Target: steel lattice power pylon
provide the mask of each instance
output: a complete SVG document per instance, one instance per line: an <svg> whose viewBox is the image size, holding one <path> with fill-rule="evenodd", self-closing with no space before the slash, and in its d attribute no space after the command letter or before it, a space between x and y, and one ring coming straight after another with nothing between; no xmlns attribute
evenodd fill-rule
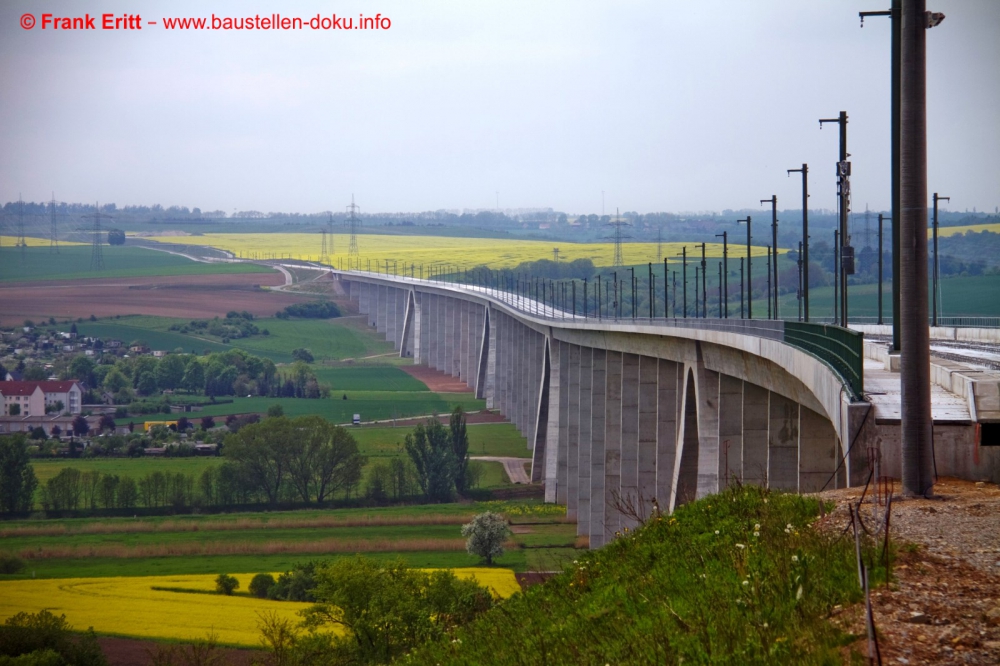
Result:
<svg viewBox="0 0 1000 666"><path fill-rule="evenodd" d="M617 267L624 266L622 251L622 240L630 237L622 233L622 227L629 226L629 223L621 220L617 208L615 221L609 222L607 226L611 226L614 230L613 235L611 239L614 243L614 254L612 266Z"/></svg>
<svg viewBox="0 0 1000 666"><path fill-rule="evenodd" d="M102 232L101 227L101 219L111 219L111 215L101 214L99 204L95 202L95 212L90 215L81 216L85 219L94 219L93 233L91 270L102 271L104 267L102 244L101 236Z"/></svg>
<svg viewBox="0 0 1000 666"><path fill-rule="evenodd" d="M349 245L349 250L348 254L356 257L359 253L357 238L357 230L360 225L360 220L357 215L359 208L354 201L354 197L352 194L352 203L347 207L348 215L348 223L350 236Z"/></svg>

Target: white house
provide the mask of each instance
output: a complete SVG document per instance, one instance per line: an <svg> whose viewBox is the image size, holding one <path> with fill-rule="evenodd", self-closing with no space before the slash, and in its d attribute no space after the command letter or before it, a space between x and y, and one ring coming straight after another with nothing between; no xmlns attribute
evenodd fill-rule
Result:
<svg viewBox="0 0 1000 666"><path fill-rule="evenodd" d="M41 416L45 414L46 407L61 402L63 406L62 411L71 415L81 414L82 408L82 389L78 381L8 381L0 382L0 399L3 407L2 416ZM13 415L11 411L14 406L18 407Z"/></svg>

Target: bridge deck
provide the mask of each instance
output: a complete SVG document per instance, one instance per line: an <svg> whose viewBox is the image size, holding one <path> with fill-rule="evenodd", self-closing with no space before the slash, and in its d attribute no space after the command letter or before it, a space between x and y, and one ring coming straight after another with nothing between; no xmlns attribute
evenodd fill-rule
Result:
<svg viewBox="0 0 1000 666"><path fill-rule="evenodd" d="M868 399L875 409L876 423L889 425L899 423L901 414L901 400L900 373L887 371L881 362L866 358L864 362L865 390ZM936 384L931 384L932 416L935 423L969 423L971 419L967 399L953 393Z"/></svg>

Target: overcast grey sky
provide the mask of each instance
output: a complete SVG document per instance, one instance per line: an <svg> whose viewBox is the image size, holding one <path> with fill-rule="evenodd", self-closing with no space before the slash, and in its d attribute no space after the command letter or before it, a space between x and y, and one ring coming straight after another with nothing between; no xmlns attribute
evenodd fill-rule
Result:
<svg viewBox="0 0 1000 666"><path fill-rule="evenodd" d="M835 208L836 126L819 129L817 119L848 111L855 210L889 207L889 19L872 18L860 30L857 11L886 9L890 0L657 1L261 1L47 2L5 1L0 9L0 199L59 200L195 206L213 209L303 212L342 210L353 192L364 212L476 208L503 208L547 206L573 213L600 213L603 189L608 211L702 211L757 207L760 199L777 193L780 208L800 206L800 180L784 171L809 162L812 208ZM929 0L929 8L948 17L928 34L929 188L952 197L951 208L989 210L1000 204L1000 12L997 0ZM163 17L272 15L276 11L287 17L386 15L392 27L384 31L166 31ZM59 32L41 29L41 14L74 15L134 12L159 24L136 31ZM38 19L32 31L19 25L26 11Z"/></svg>

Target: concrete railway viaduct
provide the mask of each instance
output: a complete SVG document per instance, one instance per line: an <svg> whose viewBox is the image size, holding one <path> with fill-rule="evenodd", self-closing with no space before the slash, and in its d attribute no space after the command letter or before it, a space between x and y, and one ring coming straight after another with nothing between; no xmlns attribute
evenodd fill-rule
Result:
<svg viewBox="0 0 1000 666"><path fill-rule="evenodd" d="M544 484L546 501L563 504L593 548L602 545L657 505L663 510L720 490L736 480L798 493L866 483L878 456L882 475L899 478L899 376L881 348L863 342L862 335L831 326L766 320L716 319L599 319L556 309L522 294L482 287L350 271L334 271L334 276L368 319L405 357L458 378L509 419L526 438L531 454L531 480ZM1000 446L990 447L1000 418L1000 373L980 371L950 361L932 362L936 465L940 475L1000 481Z"/></svg>

